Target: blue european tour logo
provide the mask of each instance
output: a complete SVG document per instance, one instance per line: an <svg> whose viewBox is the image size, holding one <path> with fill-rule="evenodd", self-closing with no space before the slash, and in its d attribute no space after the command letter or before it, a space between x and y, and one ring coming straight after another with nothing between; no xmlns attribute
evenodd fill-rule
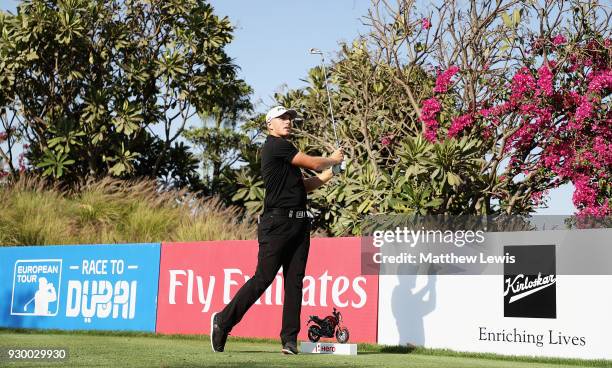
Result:
<svg viewBox="0 0 612 368"><path fill-rule="evenodd" d="M62 259L32 259L28 260L16 260L14 267L13 282L11 304L11 315L32 316L56 316L58 313L61 281L62 263Z"/></svg>

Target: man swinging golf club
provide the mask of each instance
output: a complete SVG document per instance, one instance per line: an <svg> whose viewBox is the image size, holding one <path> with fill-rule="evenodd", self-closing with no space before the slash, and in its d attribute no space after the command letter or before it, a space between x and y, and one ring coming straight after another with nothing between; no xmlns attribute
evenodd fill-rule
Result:
<svg viewBox="0 0 612 368"><path fill-rule="evenodd" d="M281 335L282 352L286 354L297 354L297 337L300 330L300 319L303 281L310 244L310 222L306 210L307 193L318 188L330 180L334 175L331 167L340 164L343 160L343 152L340 147L328 157L314 157L301 152L287 139L291 135L292 122L297 116L297 111L278 106L271 109L265 117L269 134L262 148L261 170L265 187L264 211L259 220L258 229L259 252L255 275L244 284L230 302L222 311L211 314L211 343L213 351L222 353L230 330L241 321L244 315L274 280L281 266L283 270L284 297ZM303 179L300 167L322 172L314 177Z"/></svg>

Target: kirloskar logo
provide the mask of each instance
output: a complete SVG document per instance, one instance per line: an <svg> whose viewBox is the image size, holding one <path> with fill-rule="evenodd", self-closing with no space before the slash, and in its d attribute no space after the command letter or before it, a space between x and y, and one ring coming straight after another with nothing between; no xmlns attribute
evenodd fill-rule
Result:
<svg viewBox="0 0 612 368"><path fill-rule="evenodd" d="M514 294L509 299L508 303L512 303L528 296L550 286L554 285L556 281L555 275L549 275L544 277L540 274L534 279L530 279L530 277L521 274L514 277L514 279L510 278L506 278L505 282L506 284L506 289L503 296L507 296L510 292Z"/></svg>
<svg viewBox="0 0 612 368"><path fill-rule="evenodd" d="M212 275L200 276L190 269L168 269L169 282L168 287L168 304L173 305L183 302L190 305L198 303L202 306L201 312L205 313L210 310L212 301L215 297L216 293L220 293L224 304L228 304L240 287L251 278L239 268L223 268L223 280L219 283L216 276ZM307 274L304 278L302 305L307 306L327 307L331 304L338 307L350 307L358 309L362 308L367 302L367 294L364 289L366 285L366 278L362 276L351 278L344 276L331 276L327 270L323 274L315 276ZM282 267L274 281L264 294L255 304L282 306L283 284Z"/></svg>
<svg viewBox="0 0 612 368"><path fill-rule="evenodd" d="M505 246L504 251L515 257L515 264L504 264L504 317L546 318L556 318L556 276L555 245L529 245L527 246Z"/></svg>

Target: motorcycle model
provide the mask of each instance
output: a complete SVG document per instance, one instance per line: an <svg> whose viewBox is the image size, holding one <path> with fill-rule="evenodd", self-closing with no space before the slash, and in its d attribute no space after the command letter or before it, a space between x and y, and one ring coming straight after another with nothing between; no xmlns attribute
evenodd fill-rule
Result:
<svg viewBox="0 0 612 368"><path fill-rule="evenodd" d="M317 342L321 337L330 338L335 337L338 342L343 344L349 341L349 330L342 323L342 317L341 312L337 311L334 306L332 315L330 315L322 319L316 316L312 315L309 318L307 325L311 324L308 329L308 337L311 342Z"/></svg>

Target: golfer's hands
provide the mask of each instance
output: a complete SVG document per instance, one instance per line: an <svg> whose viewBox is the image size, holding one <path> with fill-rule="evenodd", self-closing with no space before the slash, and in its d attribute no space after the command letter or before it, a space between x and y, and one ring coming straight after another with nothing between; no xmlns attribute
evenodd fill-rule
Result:
<svg viewBox="0 0 612 368"><path fill-rule="evenodd" d="M331 154L330 159L332 159L336 165L341 164L344 159L344 153L342 148L338 148Z"/></svg>
<svg viewBox="0 0 612 368"><path fill-rule="evenodd" d="M329 168L321 172L320 177L320 179L324 182L331 180L334 175L332 168Z"/></svg>

